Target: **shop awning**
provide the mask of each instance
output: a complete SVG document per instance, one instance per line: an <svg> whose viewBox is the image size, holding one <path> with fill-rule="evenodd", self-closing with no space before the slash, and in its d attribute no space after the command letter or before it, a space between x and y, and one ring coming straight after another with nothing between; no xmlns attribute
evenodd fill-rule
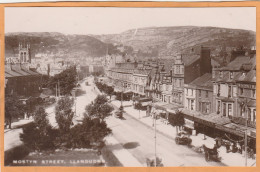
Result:
<svg viewBox="0 0 260 172"><path fill-rule="evenodd" d="M185 118L189 119L202 124L210 127L214 127L216 123L217 124L222 125L227 124L231 122L229 118L223 117L219 115L214 113L210 114L203 114L199 112L195 111L193 111L186 109L182 108L184 109L181 109L181 112L184 114Z"/></svg>

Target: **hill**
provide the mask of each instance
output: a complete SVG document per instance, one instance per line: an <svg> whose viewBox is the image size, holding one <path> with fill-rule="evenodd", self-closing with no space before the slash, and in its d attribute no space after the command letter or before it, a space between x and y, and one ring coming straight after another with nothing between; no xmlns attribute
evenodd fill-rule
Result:
<svg viewBox="0 0 260 172"><path fill-rule="evenodd" d="M169 56L177 52L187 53L193 48L200 46L209 46L212 50L212 54L216 56L223 47L228 51L234 47L242 47L240 46L248 47L255 46L256 37L256 33L252 31L235 29L211 27L183 26L178 26L176 27L157 27L141 28L129 30L119 34L109 35L99 35L93 36L105 42L114 43L120 43L124 45L130 46L134 48L134 50L145 53L156 55L156 52L159 57Z"/></svg>
<svg viewBox="0 0 260 172"><path fill-rule="evenodd" d="M93 37L86 35L66 35L59 33L51 32L53 33L45 32L36 33L12 33L6 34L5 39L5 53L6 57L11 56L17 56L18 52L19 42L24 43L22 44L30 43L32 54L32 56L37 53L55 54L65 58L67 57L88 56L94 57L97 56L101 56L105 55L108 47L112 50L113 46L109 44L109 45Z"/></svg>

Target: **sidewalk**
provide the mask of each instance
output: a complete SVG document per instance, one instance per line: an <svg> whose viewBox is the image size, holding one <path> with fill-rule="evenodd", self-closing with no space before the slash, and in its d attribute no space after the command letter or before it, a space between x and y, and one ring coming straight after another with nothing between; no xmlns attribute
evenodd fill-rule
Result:
<svg viewBox="0 0 260 172"><path fill-rule="evenodd" d="M221 162L226 165L229 166L244 166L245 159L242 154L238 153L226 153L226 148L223 146L218 149L220 157L222 157L222 158ZM153 127L153 120L151 117L147 117L145 111L140 111L140 117L139 114L139 110L134 109L132 105L132 101L124 101L123 104L125 112L131 116L135 118L146 125L150 127ZM165 124L162 120L158 119L157 121L156 119L156 124L157 132L158 132L171 139L175 139L176 133L176 128L170 125ZM215 143L214 139L210 137L206 136L206 140L204 140L204 138L203 134L199 134L196 136L191 135L192 140L192 144L196 149L204 144L209 147L213 147ZM251 165L256 166L256 163L255 165L256 160L255 160L248 158L247 162L249 168ZM122 102L115 100L114 99L111 103L115 106L119 108Z"/></svg>
<svg viewBox="0 0 260 172"><path fill-rule="evenodd" d="M137 159L133 157L133 155L124 148L123 147L114 137L110 136L111 137L106 137L106 146L110 149L120 162L123 166L124 167L140 167L145 166L141 164Z"/></svg>
<svg viewBox="0 0 260 172"><path fill-rule="evenodd" d="M11 130L22 127L22 126L27 124L33 122L33 119L23 119L16 122L13 122L12 125L12 129L6 128L5 130L4 128L4 133L5 133Z"/></svg>

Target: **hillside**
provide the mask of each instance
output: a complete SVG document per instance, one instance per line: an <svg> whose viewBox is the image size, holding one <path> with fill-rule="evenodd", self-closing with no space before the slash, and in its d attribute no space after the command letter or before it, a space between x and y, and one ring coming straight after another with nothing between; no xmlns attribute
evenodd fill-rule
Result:
<svg viewBox="0 0 260 172"><path fill-rule="evenodd" d="M248 47L255 45L255 37L256 33L252 31L243 30L212 27L181 26L176 27L154 27L135 29L129 30L119 34L111 35L96 35L95 37L105 42L114 43L121 43L125 45L132 46L135 50L144 52L151 53L157 52L160 57L169 55L177 52L188 53L192 48L196 48L198 46L209 46L212 50L212 54L216 55L220 51L221 47L226 47L227 51L233 47L239 47L243 46Z"/></svg>
<svg viewBox="0 0 260 172"><path fill-rule="evenodd" d="M11 56L17 56L18 52L19 42L26 44L26 43L30 43L32 54L32 56L37 53L55 54L65 58L67 57L88 56L102 56L106 54L107 48L107 44L93 37L85 35L66 35L59 33L53 33L43 32L41 33L14 33L6 34L5 39L5 53L6 57ZM112 48L112 45L108 45L108 47Z"/></svg>
<svg viewBox="0 0 260 172"><path fill-rule="evenodd" d="M110 54L121 52L122 53L132 54L133 52L137 52L137 57L141 58L145 57L152 58L150 57L172 58L172 55L178 52L186 54L190 53L192 49L196 50L200 46L207 46L211 48L211 56L217 56L222 53L223 55L223 49L229 52L235 47L242 47L240 46L248 47L255 46L255 32L246 30L233 29L210 27L182 26L176 27L156 27L142 28L129 30L119 34L99 35L67 35L53 32L51 33L46 32L38 33L12 33L6 34L5 41L6 45L5 52L6 56L18 56L18 48L19 42L31 43L32 56L37 53L41 53L54 54L60 57L66 58L67 57L85 57L89 56L93 57L104 56L107 52Z"/></svg>

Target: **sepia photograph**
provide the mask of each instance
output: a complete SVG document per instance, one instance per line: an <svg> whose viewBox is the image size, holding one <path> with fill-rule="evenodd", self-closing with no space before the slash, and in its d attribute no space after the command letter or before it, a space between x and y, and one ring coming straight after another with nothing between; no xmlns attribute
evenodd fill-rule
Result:
<svg viewBox="0 0 260 172"><path fill-rule="evenodd" d="M133 7L5 7L5 69L4 73L5 81L3 86L5 90L4 137L4 166L41 166L124 167L256 167L256 7L169 7L165 8Z"/></svg>

